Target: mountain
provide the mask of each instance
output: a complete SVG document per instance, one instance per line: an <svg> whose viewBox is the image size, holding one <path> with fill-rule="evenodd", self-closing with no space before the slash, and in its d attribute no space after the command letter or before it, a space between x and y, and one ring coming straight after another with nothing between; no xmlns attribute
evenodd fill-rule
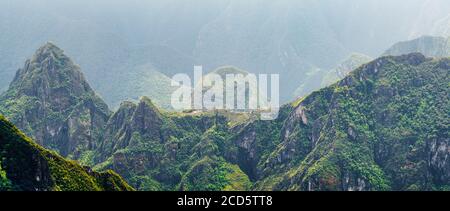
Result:
<svg viewBox="0 0 450 211"><path fill-rule="evenodd" d="M449 190L450 164L446 158L449 154L450 135L449 130L449 115L450 103L449 98L450 58L437 59L427 58L420 54L414 53L396 57L382 57L362 66L341 81L299 100L283 124L280 143L267 159L260 162L257 167L259 180L255 186L256 189L285 190Z"/></svg>
<svg viewBox="0 0 450 211"><path fill-rule="evenodd" d="M411 18L413 25L409 37L410 39L419 37L424 35L443 36L448 36L450 35L445 33L450 29L448 22L450 17L448 12L450 9L450 3L445 3L441 0L429 0L421 3L419 11L416 11L415 17Z"/></svg>
<svg viewBox="0 0 450 211"><path fill-rule="evenodd" d="M20 128L35 138L38 144L56 151L64 157L73 158L85 165L95 166L95 169L103 170L114 169L135 187L141 190L173 190L177 189L188 190L248 190L252 186L247 176L237 165L226 161L218 146L211 138L223 138L218 135L228 134L228 120L244 121L246 114L229 114L219 117L213 113L204 114L188 113L173 113L162 111L147 97L142 97L137 103L123 102L116 112L111 113L103 101L90 87L80 70L63 51L52 43L48 43L36 51L35 55L19 70L9 88L0 98L0 112L9 118ZM210 180L211 172L218 168L222 169ZM194 180L199 178L204 178L202 185ZM3 169L9 167L2 164ZM221 125L216 128L216 123Z"/></svg>
<svg viewBox="0 0 450 211"><path fill-rule="evenodd" d="M138 102L141 96L149 96L158 106L167 110L173 110L171 103L171 94L175 91L177 87L171 87L172 79L158 71L156 68L149 64L138 66L132 66L128 69L124 67L120 67L121 71L117 71L113 73L105 74L104 80L112 81L110 83L106 83L99 88L100 92L108 92L108 100L104 100L113 109L117 109L120 105L121 102L126 101ZM120 87L116 85L120 83Z"/></svg>
<svg viewBox="0 0 450 211"><path fill-rule="evenodd" d="M83 167L73 161L66 160L52 151L47 150L36 144L2 116L0 116L0 190L29 191L129 191L134 190L120 176L110 170L104 173L100 173L93 171L88 167Z"/></svg>
<svg viewBox="0 0 450 211"><path fill-rule="evenodd" d="M424 36L422 37L408 41L400 42L394 45L385 52L384 55L390 55L397 56L417 52L421 53L429 57L450 57L450 37L446 38L442 37Z"/></svg>
<svg viewBox="0 0 450 211"><path fill-rule="evenodd" d="M203 91L204 99L206 99L206 94L211 93L222 93L223 99L223 108L226 108L227 102L226 95L227 97L227 75L234 76L239 76L247 77L250 73L246 71L233 66L222 66L204 75L202 79L202 83L195 84L195 88L201 88ZM250 98L250 90L258 90L258 84L251 84L246 81L243 81L245 88L243 88L245 93L244 98L236 97L235 103L233 104L234 108L228 108L237 111L240 109L234 109L238 107L237 106L242 104L246 108L250 108L250 100L252 100L253 104L257 105L257 98ZM214 86L216 83L216 77L212 76L219 76L222 80L224 86L218 87L220 86ZM234 94L237 96L239 95L237 91L239 82L232 82L235 83L233 90ZM261 95L259 99L261 101L266 97ZM214 98L216 97L214 94ZM254 76L258 77L257 75ZM209 86L205 85L208 84Z"/></svg>
<svg viewBox="0 0 450 211"><path fill-rule="evenodd" d="M366 55L355 53L353 53L347 58L338 65L334 70L338 77L341 79L345 78L350 72L354 70L360 66L373 60L372 58Z"/></svg>
<svg viewBox="0 0 450 211"><path fill-rule="evenodd" d="M126 138L103 158L104 162L98 165L97 169L112 169L120 173L137 188L155 190L225 190L227 186L244 187L249 190L447 190L449 186L450 164L447 160L450 137L448 132L450 103L448 99L450 59L446 58L438 59L428 58L417 52L409 55L383 57L361 66L338 82L282 107L278 120L270 121L257 120L258 114L228 114L224 112L194 113L168 113L158 110L145 98L137 105L125 103L117 114L118 123L114 127L118 134L110 137ZM222 172L232 172L245 180L233 178ZM149 126L141 131L133 122ZM146 115L136 115L136 110L146 110ZM122 127L123 116L131 117Z"/></svg>
<svg viewBox="0 0 450 211"><path fill-rule="evenodd" d="M281 107L278 119L271 121L260 121L258 112L240 113L228 111L194 111L174 112L161 109L148 97L142 97L136 102L122 102L116 111L111 112L84 79L78 67L53 44L47 44L36 53L17 74L9 89L0 99L0 111L36 136L42 138L41 144L69 142L71 147L61 144L54 147L64 156L73 158L97 171L112 170L120 175L131 185L139 190L339 190L448 190L450 186L450 165L448 161L450 138L448 131L450 103L448 98L449 88L450 58L429 58L419 53L396 56L385 56L362 65L345 75L341 80ZM9 163L1 161L0 183L7 188L13 183ZM368 57L354 56L338 67L345 72L359 61L365 61ZM228 66L212 71L221 75L228 73L246 73L239 69ZM24 164L34 163L25 159Z"/></svg>
<svg viewBox="0 0 450 211"><path fill-rule="evenodd" d="M251 184L247 175L236 165L231 163L225 159L224 155L227 147L224 142L229 135L229 122L242 120L241 114L216 114L212 112L204 113L174 113L162 111L155 107L150 99L143 97L138 104L127 102L122 103L121 107L113 114L108 122L102 144L91 162L98 164L93 168L100 170L112 169L120 174L135 187L142 190L250 190Z"/></svg>
<svg viewBox="0 0 450 211"><path fill-rule="evenodd" d="M347 58L342 61L335 67L329 70L316 68L307 73L307 80L303 83L294 91L293 95L295 98L304 97L317 90L323 88L332 84L344 78L345 76L358 67L372 60L372 58L366 55L358 53L351 53Z"/></svg>
<svg viewBox="0 0 450 211"><path fill-rule="evenodd" d="M81 153L95 148L101 132L109 117L110 113L107 106L103 101L91 88L80 69L61 49L51 43L47 43L36 51L32 58L26 61L24 67L19 69L8 90L0 96L0 114L4 115L28 135L34 139L42 146L55 150L64 156L68 156L76 159L80 157Z"/></svg>

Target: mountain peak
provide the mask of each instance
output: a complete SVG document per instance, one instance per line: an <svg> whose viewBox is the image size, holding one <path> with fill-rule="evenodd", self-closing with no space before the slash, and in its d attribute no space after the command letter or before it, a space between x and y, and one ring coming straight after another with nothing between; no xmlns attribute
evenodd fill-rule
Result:
<svg viewBox="0 0 450 211"><path fill-rule="evenodd" d="M67 89L72 90L78 93L77 97L85 92L90 92L92 91L78 65L74 64L70 58L64 54L64 51L51 42L48 42L39 48L30 59L26 61L23 68L19 69L9 89L14 89L26 94L26 95L40 97L39 94L50 94L51 89L57 90Z"/></svg>
<svg viewBox="0 0 450 211"><path fill-rule="evenodd" d="M156 112L160 113L159 112L159 110L152 101L151 99L145 96L143 96L140 98L139 105L141 106L145 106L150 108Z"/></svg>
<svg viewBox="0 0 450 211"><path fill-rule="evenodd" d="M98 138L94 130L99 130L109 117L109 109L102 99L96 95L85 78L79 66L74 64L70 58L64 54L62 49L52 43L48 42L37 50L31 58L25 62L23 68L19 69L7 92L0 97L0 112L6 116L23 131L42 145L57 151L64 156L71 154L76 159L80 154L82 149L89 149L95 145ZM16 102L11 105L7 102ZM40 124L33 123L40 122Z"/></svg>
<svg viewBox="0 0 450 211"><path fill-rule="evenodd" d="M132 118L133 126L133 128L135 128L142 133L146 133L151 134L152 137L158 137L159 132L158 129L161 124L161 114L157 107L156 107L148 97L141 97L140 102L139 102L135 111Z"/></svg>
<svg viewBox="0 0 450 211"><path fill-rule="evenodd" d="M51 42L47 42L46 44L37 49L31 58L25 62L24 67L18 70L15 77L11 83L10 88L19 89L28 89L35 85L40 81L36 79L42 79L41 82L49 83L58 87L61 83L66 83L72 80L79 81L84 83L85 79L79 67L75 64L72 61L69 57L65 55L63 50Z"/></svg>
<svg viewBox="0 0 450 211"><path fill-rule="evenodd" d="M48 42L42 46L36 51L31 60L32 63L40 63L47 60L48 59L69 59L65 54L64 56L64 51L53 43L52 42Z"/></svg>
<svg viewBox="0 0 450 211"><path fill-rule="evenodd" d="M57 45L50 41L47 42L42 46L38 49L38 51L41 50L57 50L62 51Z"/></svg>

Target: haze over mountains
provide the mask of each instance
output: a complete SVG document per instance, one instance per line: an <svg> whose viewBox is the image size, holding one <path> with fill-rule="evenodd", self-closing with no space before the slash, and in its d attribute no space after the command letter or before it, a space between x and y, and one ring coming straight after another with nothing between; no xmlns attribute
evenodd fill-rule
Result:
<svg viewBox="0 0 450 211"><path fill-rule="evenodd" d="M114 171L124 178L130 185L139 190L340 190L449 190L450 164L447 158L450 152L449 125L449 98L450 58L428 58L419 53L381 57L346 73L342 80L282 107L278 119L271 121L263 121L258 118L259 113L235 113L227 111L183 112L170 112L157 108L149 97L143 97L136 103L124 101L115 113L98 97L85 79L79 67L59 48L50 42L38 49L17 73L7 92L0 96L0 190L95 190L132 190ZM51 152L38 146L2 116L9 119L40 145L56 151ZM106 173L97 173L72 161L68 161L60 157L56 153ZM216 69L217 73L242 71L234 68ZM427 49L438 48L434 44ZM345 62L349 67L353 62Z"/></svg>
<svg viewBox="0 0 450 211"><path fill-rule="evenodd" d="M166 79L175 73L192 73L193 65L203 65L205 70L212 71L220 66L232 65L253 73L280 73L282 97L283 102L287 102L297 95L305 95L314 89L306 89L294 95L294 91L307 82L309 87L320 87L322 71L327 72L354 53L364 54L374 58L380 55L394 43L427 35L448 36L448 26L450 3L444 0L428 0L396 1L388 0L348 1L324 0L320 1L306 0L302 1L286 0L277 1L259 0L240 1L234 0L197 1L193 3L179 0L135 1L66 1L46 0L26 1L22 0L12 1L0 1L0 30L7 33L0 33L0 90L5 90L23 61L43 43L50 40L57 44L83 68L87 78L93 87L111 107L117 108L122 100L138 100L141 95L148 95L160 106L167 107L163 100L169 97L159 93L167 93L168 87L153 82ZM112 86L119 81L127 81L121 86Z"/></svg>
<svg viewBox="0 0 450 211"><path fill-rule="evenodd" d="M383 55L393 55L397 56L399 55L406 54L409 52L419 52L425 55L432 57L450 57L450 37L446 38L444 37L440 37L424 36L413 40L411 40L397 43L387 50ZM450 29L450 24L449 27Z"/></svg>
<svg viewBox="0 0 450 211"><path fill-rule="evenodd" d="M450 190L450 98L450 2L446 0L208 0L189 1L179 0L127 1L113 0L79 1L35 0L2 0L0 4L0 137L0 190L215 190L339 190L343 191L416 190ZM203 65L205 81L214 73L222 76L228 73L279 73L282 103L277 120L267 121L260 120L261 111L235 112L228 110L170 110L171 76L178 73L193 74L193 65ZM204 93L212 87L203 87Z"/></svg>

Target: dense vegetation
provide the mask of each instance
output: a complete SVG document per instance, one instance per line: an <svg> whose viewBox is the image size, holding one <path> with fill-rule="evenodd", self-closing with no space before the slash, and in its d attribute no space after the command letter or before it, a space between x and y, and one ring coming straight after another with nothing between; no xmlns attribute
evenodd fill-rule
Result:
<svg viewBox="0 0 450 211"><path fill-rule="evenodd" d="M92 163L99 163L94 168L99 170L112 169L116 171L136 187L143 190L249 190L251 186L248 176L236 165L225 159L225 155L230 151L236 149L230 141L231 133L230 128L233 122L239 125L239 121L244 121L248 118L240 115L226 112L192 113L169 113L159 111L148 98L142 98L139 104L124 103L118 111L111 118L106 129L105 137L102 142L100 147L94 154ZM121 116L126 113L129 116Z"/></svg>
<svg viewBox="0 0 450 211"><path fill-rule="evenodd" d="M280 157L285 153L294 153L280 161L273 158L279 165L289 165L288 169L281 167L277 177L270 176L263 180L259 189L266 189L265 184L274 184L270 189L301 190L449 190L450 163L445 159L449 152L449 118L450 102L448 96L450 90L449 59L427 59L419 53L396 57L383 57L359 68L339 83L314 93L300 102L285 124L289 127L283 128L283 142L279 147L280 152L275 155ZM296 147L309 144L309 151L306 155ZM273 171L271 165L262 171Z"/></svg>
<svg viewBox="0 0 450 211"><path fill-rule="evenodd" d="M420 53L383 57L361 66L338 82L282 107L278 119L271 121L260 121L258 112L242 113L227 111L198 111L170 112L159 109L148 97L142 97L137 103L124 101L115 112L111 112L89 87L87 83L61 50L52 45L46 45L20 70L10 88L0 99L0 112L9 118L22 129L31 131L38 137L42 137L41 145L66 152L65 156L74 157L81 163L99 171L114 170L137 190L448 190L450 185L450 163L447 159L450 147L449 128L450 58L427 58ZM116 184L123 189L128 189L113 172L106 173L111 177L105 177L64 159L32 142L4 120L2 131L0 183L4 189L26 189L32 187L39 190L107 190L102 184ZM47 76L53 71L59 74L66 73L64 80ZM36 175L36 166L42 167L48 174ZM56 145L47 145L47 137L52 137ZM58 118L48 115L48 111L56 111ZM87 101L82 96L87 96L96 100ZM84 105L75 110L71 105ZM358 62L360 57L355 57L352 61ZM44 66L62 62L66 64ZM23 103L23 98L33 99ZM229 67L229 71L239 71ZM37 155L30 158L24 155Z"/></svg>
<svg viewBox="0 0 450 211"><path fill-rule="evenodd" d="M108 171L104 173L98 173L92 170L88 167L82 167L74 161L70 161L65 159L53 152L45 149L33 142L2 116L0 116L0 167L0 190L13 190L36 191L50 190L57 191L118 191L133 190L122 178L112 171Z"/></svg>

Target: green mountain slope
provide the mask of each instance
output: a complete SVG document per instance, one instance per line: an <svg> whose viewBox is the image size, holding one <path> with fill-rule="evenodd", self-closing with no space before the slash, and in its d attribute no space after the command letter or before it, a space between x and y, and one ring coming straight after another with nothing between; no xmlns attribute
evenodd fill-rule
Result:
<svg viewBox="0 0 450 211"><path fill-rule="evenodd" d="M104 173L99 173L91 170L90 168L81 166L74 161L70 161L65 159L53 152L45 149L36 144L2 116L0 116L0 190L44 191L118 191L133 190L122 178L112 171L108 171Z"/></svg>
<svg viewBox="0 0 450 211"><path fill-rule="evenodd" d="M346 73L343 79L281 108L279 118L273 121L260 121L257 112L247 113L237 113L226 111L199 111L169 112L158 108L148 97L143 97L137 102L123 102L116 112L110 112L105 106L102 121L93 121L102 101L98 97L86 117L70 107L57 106L74 96L94 96L92 89L77 89L79 83L71 83L71 89L80 91L55 92L56 88L48 89L32 84L61 84L58 77L47 77L49 71L65 72L65 68L33 68L32 75L38 80L14 80L10 90L0 100L0 109L9 108L1 111L14 117L33 131L46 131L56 144L67 136L51 136L55 130L41 125L61 125L64 121L47 115L48 108L57 108L58 114L64 117L65 109L71 111L68 124L78 126L70 119L74 115L84 123L98 122L97 127L80 127L98 131L95 136L84 136L76 141L78 147L68 149L66 156L80 155L75 159L100 171L111 169L119 174L130 184L138 190L362 190L449 190L450 164L448 160L450 149L449 126L450 58L428 58L418 53L405 55L381 57L348 73L347 66L354 66L360 59L350 60L342 65ZM0 183L6 189L14 186L9 163L1 161ZM234 68L221 68L216 73L241 72ZM18 77L26 79L29 67L19 71ZM16 166L36 165L28 160ZM34 105L46 105L44 110L36 110ZM49 101L48 93L59 93ZM32 103L22 100L34 95ZM50 61L59 51L51 52ZM14 110L12 105L24 105ZM94 144L84 145L86 140ZM47 62L36 62L43 65Z"/></svg>
<svg viewBox="0 0 450 211"><path fill-rule="evenodd" d="M244 114L218 113L211 112L207 113L170 113L158 110L149 99L144 97L138 104L127 102L123 103L118 111L114 113L108 123L101 146L96 152L93 163L100 163L94 167L99 170L112 169L121 175L135 187L141 190L249 190L251 185L247 175L241 171L239 167L226 159L226 153L234 148L229 141L231 122L245 121Z"/></svg>
<svg viewBox="0 0 450 211"><path fill-rule="evenodd" d="M359 68L344 79L338 83L314 93L301 101L287 119L282 130L282 140L277 149L267 160L261 170L263 178L256 187L260 189L293 190L449 190L450 163L446 158L450 153L449 118L450 103L448 93L450 93L450 59L429 59L418 53L396 57L383 57Z"/></svg>

